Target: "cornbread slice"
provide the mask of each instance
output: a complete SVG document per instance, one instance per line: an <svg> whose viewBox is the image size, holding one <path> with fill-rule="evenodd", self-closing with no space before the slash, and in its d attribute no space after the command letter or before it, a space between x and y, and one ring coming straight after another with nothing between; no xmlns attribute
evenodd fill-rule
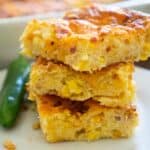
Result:
<svg viewBox="0 0 150 150"><path fill-rule="evenodd" d="M144 16L144 15L134 11L125 10L121 9L114 9L102 8L99 4L94 5L94 4L83 8L77 9L71 11L66 14L65 19L51 20L40 21L36 20L31 21L27 26L21 38L23 53L24 55L32 57L40 56L49 60L54 60L68 65L72 68L77 71L85 71L92 72L100 69L114 63L123 62L128 62L142 60L146 60L150 55L150 16Z"/></svg>
<svg viewBox="0 0 150 150"><path fill-rule="evenodd" d="M60 97L78 101L84 101L91 98L100 102L104 105L115 106L122 106L130 104L133 101L135 93L134 86L132 78L132 75L134 68L133 64L127 63L122 63L105 68L100 71L97 71L92 74L87 73L83 72L77 72L73 70L69 67L65 65L51 62L47 61L43 59L39 58L33 65L31 70L29 83L28 84L29 98L34 101L34 94L43 95L47 94L60 96Z"/></svg>
<svg viewBox="0 0 150 150"><path fill-rule="evenodd" d="M89 141L96 140L102 138L112 138L131 137L133 130L137 124L138 120L136 109L132 106L126 108L122 108L116 107L117 108L110 107L106 107L99 104L98 102L90 100L84 102L70 101L62 99L58 97L52 96L37 96L36 102L39 115L40 123L43 132L47 140L47 141L51 142L68 141L81 140L85 140Z"/></svg>

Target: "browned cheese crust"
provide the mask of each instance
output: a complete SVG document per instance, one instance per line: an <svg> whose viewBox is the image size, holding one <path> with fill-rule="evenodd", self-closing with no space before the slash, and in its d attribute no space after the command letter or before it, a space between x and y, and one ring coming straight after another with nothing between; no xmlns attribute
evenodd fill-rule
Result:
<svg viewBox="0 0 150 150"><path fill-rule="evenodd" d="M34 20L29 23L26 28L21 38L23 51L21 52L25 55L32 57L40 56L48 60L52 60L63 63L68 65L72 68L77 71L84 71L91 72L102 69L102 68L115 63L122 62L130 62L142 60L146 60L150 55L150 17L134 11L130 11L125 9L112 9L104 8L97 4L95 6L94 4L89 6L78 9L74 9L66 13L64 19L41 21Z"/></svg>

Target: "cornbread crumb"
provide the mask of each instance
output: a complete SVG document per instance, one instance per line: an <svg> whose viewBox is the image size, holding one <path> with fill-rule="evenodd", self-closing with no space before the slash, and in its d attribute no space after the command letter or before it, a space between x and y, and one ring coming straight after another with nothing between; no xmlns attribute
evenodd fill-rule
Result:
<svg viewBox="0 0 150 150"><path fill-rule="evenodd" d="M37 121L33 123L32 128L36 130L39 129L40 129L40 123L41 122Z"/></svg>
<svg viewBox="0 0 150 150"><path fill-rule="evenodd" d="M16 145L10 140L5 140L3 144L3 145L5 149L6 150L16 150Z"/></svg>

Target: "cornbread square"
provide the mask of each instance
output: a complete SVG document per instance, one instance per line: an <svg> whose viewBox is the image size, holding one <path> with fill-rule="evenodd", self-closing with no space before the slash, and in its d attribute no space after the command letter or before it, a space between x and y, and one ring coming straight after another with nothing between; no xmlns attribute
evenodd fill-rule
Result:
<svg viewBox="0 0 150 150"><path fill-rule="evenodd" d="M142 60L146 60L150 55L150 16L146 16L140 13L134 11L130 11L125 9L116 9L104 8L97 4L92 5L70 11L65 15L64 19L48 20L43 21L35 20L28 23L21 38L23 52L22 53L27 56L34 57L40 56L48 60L54 60L68 65L72 68L77 71L83 71L92 72L98 70L111 64L122 62L130 62Z"/></svg>
<svg viewBox="0 0 150 150"><path fill-rule="evenodd" d="M39 58L33 65L31 70L29 84L28 82L29 99L34 100L34 94L43 95L47 94L51 95L55 95L72 100L80 101L84 101L91 98L94 100L101 102L102 105L113 106L123 106L131 104L134 98L135 92L134 84L133 82L132 75L134 68L133 64L129 63L122 63L107 67L99 71L95 71L95 72L91 74L83 72L77 72L73 70L69 67L65 65L47 61L43 59Z"/></svg>
<svg viewBox="0 0 150 150"><path fill-rule="evenodd" d="M90 100L84 102L70 101L62 99L58 97L52 96L44 96L38 97L38 95L36 101L37 105L37 109L39 114L40 124L43 132L48 142L70 141L81 140L91 141L103 138L126 138L131 136L136 125L137 125L138 119L136 109L132 106L122 108L116 107L117 108L110 107L106 107L99 104L98 102Z"/></svg>

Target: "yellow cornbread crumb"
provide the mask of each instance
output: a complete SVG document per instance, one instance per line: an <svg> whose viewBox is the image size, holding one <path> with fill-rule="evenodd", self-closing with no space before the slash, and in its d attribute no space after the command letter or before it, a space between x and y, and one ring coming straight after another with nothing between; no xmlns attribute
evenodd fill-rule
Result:
<svg viewBox="0 0 150 150"><path fill-rule="evenodd" d="M16 145L10 140L5 140L3 144L3 145L5 149L6 150L16 150Z"/></svg>

